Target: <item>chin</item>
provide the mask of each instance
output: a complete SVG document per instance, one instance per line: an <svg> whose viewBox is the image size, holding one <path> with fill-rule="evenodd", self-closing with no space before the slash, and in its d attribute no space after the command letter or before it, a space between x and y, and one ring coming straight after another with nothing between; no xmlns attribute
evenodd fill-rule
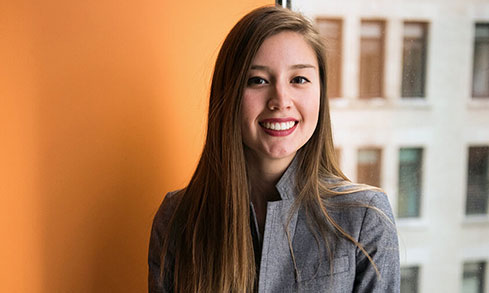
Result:
<svg viewBox="0 0 489 293"><path fill-rule="evenodd" d="M296 154L296 151L292 151L294 152L288 152L270 153L269 152L268 157L271 159L277 160L284 159L292 157Z"/></svg>

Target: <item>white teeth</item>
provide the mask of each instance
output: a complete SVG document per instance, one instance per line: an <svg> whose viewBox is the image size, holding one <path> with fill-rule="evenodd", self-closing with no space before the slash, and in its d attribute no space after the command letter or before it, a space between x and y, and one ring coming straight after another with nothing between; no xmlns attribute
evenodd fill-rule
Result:
<svg viewBox="0 0 489 293"><path fill-rule="evenodd" d="M262 123L263 126L268 129L277 130L287 130L291 128L295 125L295 122L293 121L287 121L289 122L276 123L272 123L268 122Z"/></svg>

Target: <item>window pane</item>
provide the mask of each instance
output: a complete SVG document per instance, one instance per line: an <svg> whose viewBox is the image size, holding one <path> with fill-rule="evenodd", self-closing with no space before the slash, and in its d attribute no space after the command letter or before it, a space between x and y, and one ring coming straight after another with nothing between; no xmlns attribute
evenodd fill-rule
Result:
<svg viewBox="0 0 489 293"><path fill-rule="evenodd" d="M489 24L476 24L475 35L474 48L473 71L473 76L472 93L473 97L484 97L489 98Z"/></svg>
<svg viewBox="0 0 489 293"><path fill-rule="evenodd" d="M383 82L383 69L384 65L383 61L384 55L384 28L385 26L383 21L362 21L361 33L360 64L360 98L383 97L383 92L382 88Z"/></svg>
<svg viewBox="0 0 489 293"><path fill-rule="evenodd" d="M358 153L357 178L357 182L379 187L380 187L381 173L381 149L373 148L365 148L359 150Z"/></svg>
<svg viewBox="0 0 489 293"><path fill-rule="evenodd" d="M400 292L403 293L414 293L418 292L418 274L419 268L417 267L405 267L401 268L401 288Z"/></svg>
<svg viewBox="0 0 489 293"><path fill-rule="evenodd" d="M342 59L341 55L342 49L342 20L326 19L317 19L317 26L326 48L327 72L327 93L328 97L332 98L341 96L341 73Z"/></svg>
<svg viewBox="0 0 489 293"><path fill-rule="evenodd" d="M420 23L406 22L404 26L403 64L402 81L402 97L425 97L425 79L426 57L427 23Z"/></svg>
<svg viewBox="0 0 489 293"><path fill-rule="evenodd" d="M421 186L422 170L422 148L401 148L399 156L399 164L398 209L398 217L418 217L420 214Z"/></svg>
<svg viewBox="0 0 489 293"><path fill-rule="evenodd" d="M484 278L485 274L485 262L471 262L464 264L463 274L462 293L483 293L484 291L485 282Z"/></svg>
<svg viewBox="0 0 489 293"><path fill-rule="evenodd" d="M488 210L489 184L489 145L484 147L469 147L468 172L467 188L466 209L466 214L487 214Z"/></svg>

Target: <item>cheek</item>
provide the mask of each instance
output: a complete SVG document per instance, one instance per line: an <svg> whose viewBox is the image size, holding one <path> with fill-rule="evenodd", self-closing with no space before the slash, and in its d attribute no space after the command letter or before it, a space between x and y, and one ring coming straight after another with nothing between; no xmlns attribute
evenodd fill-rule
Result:
<svg viewBox="0 0 489 293"><path fill-rule="evenodd" d="M312 123L316 124L319 116L320 103L319 94L318 92L317 95L314 91L309 97L310 98L304 98L301 103L302 111L305 115L305 119L310 121Z"/></svg>
<svg viewBox="0 0 489 293"><path fill-rule="evenodd" d="M316 122L316 124L319 116L320 105L319 98L318 100L314 105L314 111L313 109L314 113Z"/></svg>
<svg viewBox="0 0 489 293"><path fill-rule="evenodd" d="M258 100L246 95L244 95L242 102L241 113L242 111L242 125L244 126L248 126L253 125L261 111L260 108L261 110L260 104Z"/></svg>
<svg viewBox="0 0 489 293"><path fill-rule="evenodd" d="M315 96L316 98L312 100L312 104L311 106L313 113L314 111L316 121L318 120L320 107L320 88L317 88L315 92Z"/></svg>
<svg viewBox="0 0 489 293"><path fill-rule="evenodd" d="M246 132L247 129L249 124L250 124L251 116L250 110L244 107L242 108L241 119L242 131L245 132Z"/></svg>
<svg viewBox="0 0 489 293"><path fill-rule="evenodd" d="M241 114L241 129L243 142L247 145L253 135L253 128L252 126L256 118L253 105L250 103L250 99L245 96L244 96L242 101Z"/></svg>

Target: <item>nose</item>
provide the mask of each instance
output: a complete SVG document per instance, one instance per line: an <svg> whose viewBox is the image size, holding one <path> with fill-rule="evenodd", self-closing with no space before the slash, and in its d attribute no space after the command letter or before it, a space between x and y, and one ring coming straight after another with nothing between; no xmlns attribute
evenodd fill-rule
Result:
<svg viewBox="0 0 489 293"><path fill-rule="evenodd" d="M271 90L269 101L268 99L267 105L268 109L272 111L283 110L290 109L292 105L292 101L288 91L286 85L280 82L276 82L275 86L274 86L272 92Z"/></svg>

